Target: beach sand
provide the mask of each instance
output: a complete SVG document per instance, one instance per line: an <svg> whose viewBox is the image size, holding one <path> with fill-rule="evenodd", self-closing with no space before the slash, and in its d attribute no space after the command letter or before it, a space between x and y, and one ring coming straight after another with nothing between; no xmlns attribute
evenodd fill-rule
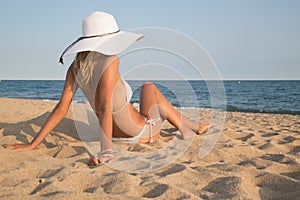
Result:
<svg viewBox="0 0 300 200"><path fill-rule="evenodd" d="M196 136L191 145L181 157L169 165L155 171L140 173L129 173L116 170L104 165L92 169L86 165L90 157L89 151L84 147L77 134L71 111L37 149L29 152L17 152L5 149L2 145L10 143L31 141L46 120L56 103L44 101L16 99L0 98L0 199L113 199L147 199L151 198L162 199L300 199L300 116L292 115L227 112L223 130L217 143L209 154L203 158L198 157L199 149L206 135ZM161 145L168 143L177 131L166 123L161 133L159 142L149 145L132 144L128 145L119 144L127 151L154 150ZM198 120L199 110L183 110L189 119ZM210 111L201 109L201 120L209 122Z"/></svg>

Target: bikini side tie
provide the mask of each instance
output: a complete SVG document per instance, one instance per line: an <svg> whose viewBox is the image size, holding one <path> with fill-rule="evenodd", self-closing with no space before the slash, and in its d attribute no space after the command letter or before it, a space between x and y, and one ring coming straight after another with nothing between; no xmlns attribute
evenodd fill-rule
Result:
<svg viewBox="0 0 300 200"><path fill-rule="evenodd" d="M146 123L149 124L150 130L150 143L153 143L153 137L152 139L153 135L152 128L156 123L157 122L161 119L159 118L155 119L152 119L146 120Z"/></svg>

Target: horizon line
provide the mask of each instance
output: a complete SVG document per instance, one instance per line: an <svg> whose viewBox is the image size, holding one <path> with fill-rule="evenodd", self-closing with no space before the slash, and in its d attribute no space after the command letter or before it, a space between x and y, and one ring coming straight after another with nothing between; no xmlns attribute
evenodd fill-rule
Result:
<svg viewBox="0 0 300 200"><path fill-rule="evenodd" d="M300 81L300 79L185 79L187 80L179 79L127 79L125 80L132 81ZM2 81L65 81L65 79L0 79L0 83Z"/></svg>

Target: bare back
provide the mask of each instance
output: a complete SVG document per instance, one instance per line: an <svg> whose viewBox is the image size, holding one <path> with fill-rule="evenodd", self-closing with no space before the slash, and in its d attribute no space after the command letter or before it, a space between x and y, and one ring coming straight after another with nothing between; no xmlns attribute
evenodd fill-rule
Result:
<svg viewBox="0 0 300 200"><path fill-rule="evenodd" d="M129 101L131 96L131 87L121 77L119 73L118 64L114 64L116 60L118 61L117 56L107 56L94 52L92 52L87 55L85 65L80 67L73 65L71 67L75 77L75 81L87 98L90 105L96 113L102 99L110 93L106 91L112 92L111 102L113 119L113 137L131 137L139 133L145 123L144 118L132 105Z"/></svg>

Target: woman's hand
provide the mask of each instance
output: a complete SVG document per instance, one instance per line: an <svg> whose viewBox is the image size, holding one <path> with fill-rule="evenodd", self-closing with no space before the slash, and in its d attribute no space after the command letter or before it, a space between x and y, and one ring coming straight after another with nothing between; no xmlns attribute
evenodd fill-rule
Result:
<svg viewBox="0 0 300 200"><path fill-rule="evenodd" d="M19 151L26 151L33 150L35 148L31 143L29 144L7 144L3 146L7 149L9 149Z"/></svg>
<svg viewBox="0 0 300 200"><path fill-rule="evenodd" d="M113 160L113 155L108 155L110 156L100 156L99 158L95 157L91 158L89 162L88 161L88 166L92 166L101 165L109 162Z"/></svg>
<svg viewBox="0 0 300 200"><path fill-rule="evenodd" d="M100 163L97 158L98 157L93 157L93 159L92 157L88 163L88 166L94 166L99 164Z"/></svg>

